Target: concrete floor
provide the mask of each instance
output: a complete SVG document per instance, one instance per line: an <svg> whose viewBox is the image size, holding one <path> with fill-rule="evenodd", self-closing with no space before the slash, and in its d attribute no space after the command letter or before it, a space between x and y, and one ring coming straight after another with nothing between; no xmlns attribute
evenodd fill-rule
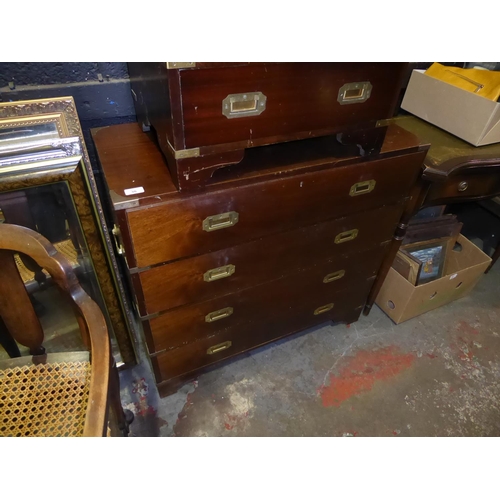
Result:
<svg viewBox="0 0 500 500"><path fill-rule="evenodd" d="M500 262L467 297L396 326L377 306L370 315L351 325L325 325L256 350L233 361L222 363L170 397L159 398L147 364L143 363L121 373L123 404L137 415L130 431L133 436L499 436L500 429Z"/></svg>

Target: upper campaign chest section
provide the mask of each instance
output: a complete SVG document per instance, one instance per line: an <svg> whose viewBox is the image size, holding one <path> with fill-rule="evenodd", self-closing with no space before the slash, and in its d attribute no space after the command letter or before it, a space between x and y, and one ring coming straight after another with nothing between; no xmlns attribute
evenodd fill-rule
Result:
<svg viewBox="0 0 500 500"><path fill-rule="evenodd" d="M348 126L386 118L392 115L406 64L402 63L192 63L192 67L167 66L175 63L130 64L132 87L136 89L137 100L145 105L150 124L161 134L166 133L171 147L176 151L197 148L213 148L221 150L233 149L327 134L334 130L339 131Z"/></svg>

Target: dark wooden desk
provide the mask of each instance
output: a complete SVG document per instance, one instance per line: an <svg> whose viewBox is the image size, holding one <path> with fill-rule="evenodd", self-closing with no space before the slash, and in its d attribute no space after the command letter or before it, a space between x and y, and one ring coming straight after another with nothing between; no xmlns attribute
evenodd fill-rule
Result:
<svg viewBox="0 0 500 500"><path fill-rule="evenodd" d="M494 197L500 193L500 143L481 147L475 147L440 129L424 121L412 116L396 117L393 122L418 136L422 141L431 145L424 162L423 178L428 184L422 207L469 201L475 201Z"/></svg>
<svg viewBox="0 0 500 500"><path fill-rule="evenodd" d="M417 136L422 143L430 144L423 166L423 172L419 184L415 186L412 197L398 226L395 241L400 243L404 237L409 220L418 210L431 206L491 199L500 194L500 143L479 147L475 147L435 126L413 116L400 116L386 121L385 123L394 123ZM368 299L364 314L368 314L381 288L386 273L384 269L379 274L380 278L376 281ZM384 266L390 266L399 246L395 244L391 249L391 254L384 262ZM500 255L500 250L496 250L493 263Z"/></svg>

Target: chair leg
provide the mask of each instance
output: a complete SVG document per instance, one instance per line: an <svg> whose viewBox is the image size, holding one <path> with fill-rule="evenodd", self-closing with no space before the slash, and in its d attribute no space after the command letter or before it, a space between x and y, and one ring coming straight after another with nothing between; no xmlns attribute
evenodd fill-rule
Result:
<svg viewBox="0 0 500 500"><path fill-rule="evenodd" d="M121 403L120 394L120 384L118 370L113 359L112 364L110 378L110 401L111 409L117 421L119 430L125 438L129 433L129 428L134 419L134 414L129 410L124 410Z"/></svg>
<svg viewBox="0 0 500 500"><path fill-rule="evenodd" d="M0 316L0 344L5 350L10 358L22 357L18 346L16 342L10 334L4 322Z"/></svg>

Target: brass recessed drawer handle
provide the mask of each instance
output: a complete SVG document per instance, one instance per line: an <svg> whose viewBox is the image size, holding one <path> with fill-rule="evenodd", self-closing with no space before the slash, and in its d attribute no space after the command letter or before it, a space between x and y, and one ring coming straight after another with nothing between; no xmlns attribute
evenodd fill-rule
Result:
<svg viewBox="0 0 500 500"><path fill-rule="evenodd" d="M318 315L329 311L333 309L334 305L333 303L330 303L319 307L314 311L314 315Z"/></svg>
<svg viewBox="0 0 500 500"><path fill-rule="evenodd" d="M459 192L463 192L467 190L468 188L468 183L467 181L463 181L458 184L458 190Z"/></svg>
<svg viewBox="0 0 500 500"><path fill-rule="evenodd" d="M238 222L239 218L239 213L232 211L225 213L219 214L207 217L203 222L203 230L209 232L234 226Z"/></svg>
<svg viewBox="0 0 500 500"><path fill-rule="evenodd" d="M260 115L266 108L267 97L261 92L246 92L248 93L232 94L228 95L222 102L222 114L228 118L228 119Z"/></svg>
<svg viewBox="0 0 500 500"><path fill-rule="evenodd" d="M345 270L340 270L329 274L324 277L323 282L324 283L329 283L337 280L342 278L345 274Z"/></svg>
<svg viewBox="0 0 500 500"><path fill-rule="evenodd" d="M352 82L344 84L339 90L338 95L338 102L342 105L358 103L364 102L370 97L372 89L371 82L367 81L365 82Z"/></svg>
<svg viewBox="0 0 500 500"><path fill-rule="evenodd" d="M208 322L212 322L220 320L225 318L228 317L233 314L233 308L231 307L228 307L208 313L205 317L205 321Z"/></svg>
<svg viewBox="0 0 500 500"><path fill-rule="evenodd" d="M215 345L207 349L207 354L212 355L227 349L231 347L233 342L229 341L225 341L225 342Z"/></svg>
<svg viewBox="0 0 500 500"><path fill-rule="evenodd" d="M203 276L204 276L204 281L209 282L214 281L228 277L235 273L235 266L231 264L217 268L211 269L205 272Z"/></svg>
<svg viewBox="0 0 500 500"><path fill-rule="evenodd" d="M335 238L334 243L338 244L353 240L357 237L359 232L358 229L351 229L353 230L346 231L338 234Z"/></svg>
<svg viewBox="0 0 500 500"><path fill-rule="evenodd" d="M372 179L373 180L364 181L356 183L352 185L349 192L350 196L357 196L367 194L373 191L375 187L376 183L376 181Z"/></svg>

